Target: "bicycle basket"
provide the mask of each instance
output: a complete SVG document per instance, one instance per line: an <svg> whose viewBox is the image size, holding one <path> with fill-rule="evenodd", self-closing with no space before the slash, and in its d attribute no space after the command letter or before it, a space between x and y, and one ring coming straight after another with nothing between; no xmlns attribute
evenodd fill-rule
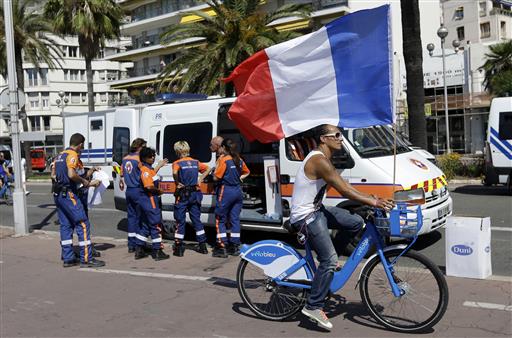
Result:
<svg viewBox="0 0 512 338"><path fill-rule="evenodd" d="M404 203L397 203L396 207L391 210L389 218L382 213L376 214L374 221L375 225L380 232L393 237L398 237L409 238L416 237L422 226L422 220L421 207L419 206L412 208Z"/></svg>

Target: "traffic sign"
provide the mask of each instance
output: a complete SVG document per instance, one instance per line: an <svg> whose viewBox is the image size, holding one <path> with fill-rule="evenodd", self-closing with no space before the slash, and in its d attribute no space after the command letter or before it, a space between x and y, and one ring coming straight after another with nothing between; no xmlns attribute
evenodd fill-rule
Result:
<svg viewBox="0 0 512 338"><path fill-rule="evenodd" d="M8 87L1 89L0 96L0 110L3 111L9 111L10 109L10 104L9 89ZM26 101L25 94L22 90L18 89L18 109L20 109L25 105Z"/></svg>

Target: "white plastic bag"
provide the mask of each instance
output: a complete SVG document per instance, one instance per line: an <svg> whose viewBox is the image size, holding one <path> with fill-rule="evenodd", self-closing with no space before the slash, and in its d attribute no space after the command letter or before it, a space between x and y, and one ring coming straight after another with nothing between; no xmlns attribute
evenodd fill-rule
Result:
<svg viewBox="0 0 512 338"><path fill-rule="evenodd" d="M449 217L447 221L446 230L446 274L450 276L474 278L484 279L492 275L491 256L491 235L490 218L462 217Z"/></svg>
<svg viewBox="0 0 512 338"><path fill-rule="evenodd" d="M98 205L102 203L102 198L101 196L108 187L110 183L108 174L105 171L99 170L94 172L92 176L92 180L100 180L101 184L97 187L90 187L88 194L88 206Z"/></svg>

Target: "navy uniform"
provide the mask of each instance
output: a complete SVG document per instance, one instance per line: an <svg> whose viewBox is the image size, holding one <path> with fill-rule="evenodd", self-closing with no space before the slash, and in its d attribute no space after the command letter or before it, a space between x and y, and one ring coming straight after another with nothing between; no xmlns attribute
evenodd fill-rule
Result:
<svg viewBox="0 0 512 338"><path fill-rule="evenodd" d="M161 228L162 220L159 197L151 192L143 190L137 201L141 211L141 216L142 223L136 235L136 245L137 245L135 257L137 259L145 257L144 249L149 236L151 239L152 252L151 255L155 260L169 259L169 255L165 254L162 249L162 243ZM147 163L142 163L140 170L140 181L143 188L154 188L158 189L159 184L159 180L157 175L153 168Z"/></svg>
<svg viewBox="0 0 512 338"><path fill-rule="evenodd" d="M54 190L54 200L57 207L58 216L60 224L61 248L62 252L61 256L65 267L73 265L77 262L73 249L73 233L76 228L78 238L80 251L80 261L81 265L90 266L104 266L103 262L94 260L92 254L92 246L90 234L90 224L82 202L78 196L79 186L68 177L68 169L72 169L78 171L82 168L81 163L75 150L68 148L58 155L55 161L56 184Z"/></svg>
<svg viewBox="0 0 512 338"><path fill-rule="evenodd" d="M141 169L142 165L140 161L138 153L131 153L126 156L123 159L121 167L121 175L124 180L126 188L127 220L128 226L128 246L129 252L135 251L136 245L136 235L140 230L140 224L141 212L139 204L139 198L144 192L141 183Z"/></svg>
<svg viewBox="0 0 512 338"><path fill-rule="evenodd" d="M233 254L237 254L240 243L240 215L243 204L243 197L240 176L249 174L250 172L244 161L240 159L240 168L236 167L235 163L230 155L224 155L219 158L214 174L216 178L220 181L216 191L216 206L215 210L216 216L217 242L217 246L213 254L220 257L225 256L225 251L226 243L228 246L228 253ZM231 235L228 243L226 228L228 219L231 225Z"/></svg>
<svg viewBox="0 0 512 338"><path fill-rule="evenodd" d="M177 178L176 185L179 183L184 186L176 190L176 198L174 208L174 217L177 224L177 228L175 232L175 243L173 253L176 256L183 256L184 248L183 240L185 235L186 219L186 213L188 210L191 221L196 233L196 238L199 243L199 252L205 254L209 253L206 246L206 237L203 225L200 220L201 210L201 204L203 196L198 184L198 179L199 173L203 174L208 169L207 165L190 157L183 157L173 163L173 175Z"/></svg>

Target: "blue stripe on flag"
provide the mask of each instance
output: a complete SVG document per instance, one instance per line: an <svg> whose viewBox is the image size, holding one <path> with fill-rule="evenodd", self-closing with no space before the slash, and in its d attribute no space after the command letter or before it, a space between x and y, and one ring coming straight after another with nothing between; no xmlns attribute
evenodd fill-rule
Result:
<svg viewBox="0 0 512 338"><path fill-rule="evenodd" d="M495 138L491 136L490 139L491 143L503 153L508 159L512 159L512 154L499 143Z"/></svg>
<svg viewBox="0 0 512 338"><path fill-rule="evenodd" d="M491 126L491 134L496 137L496 139L500 141L511 151L512 151L512 144L511 144L506 140L502 139L499 137L499 133L493 128Z"/></svg>
<svg viewBox="0 0 512 338"><path fill-rule="evenodd" d="M393 123L392 94L392 72L391 65L392 61L389 4L375 9L359 11L336 20L326 25L336 76L338 103L340 118L340 127L363 127Z"/></svg>

